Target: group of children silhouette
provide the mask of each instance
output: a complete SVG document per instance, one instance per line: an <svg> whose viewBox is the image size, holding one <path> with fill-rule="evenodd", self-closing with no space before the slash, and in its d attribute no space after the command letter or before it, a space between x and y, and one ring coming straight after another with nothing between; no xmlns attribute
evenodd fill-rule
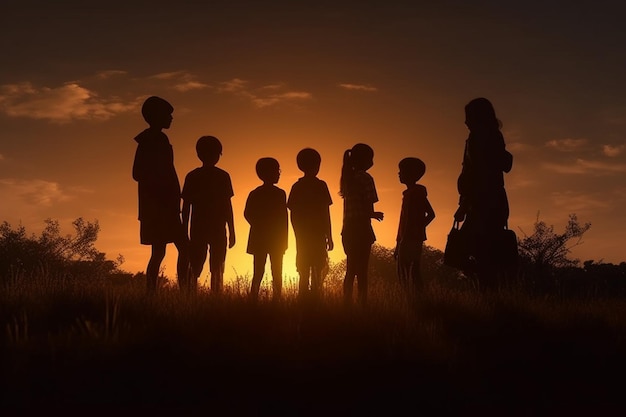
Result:
<svg viewBox="0 0 626 417"><path fill-rule="evenodd" d="M146 271L148 293L156 292L158 274L168 243L174 243L178 249L177 276L180 290L194 293L197 289L197 281L208 256L211 279L210 290L217 295L222 291L225 259L228 248L232 248L236 241L231 200L234 194L229 174L216 166L222 153L222 145L216 137L204 136L198 139L195 149L202 165L186 175L182 190L174 167L172 146L162 130L171 127L173 109L171 104L159 97L151 96L142 105L142 114L149 127L135 137L137 147L133 167L133 178L138 182L140 242L153 248ZM296 265L299 276L299 297L316 298L321 297L323 272L327 265L327 252L334 249L329 208L332 200L327 184L317 177L322 157L313 148L304 148L296 156L297 165L304 175L293 184L289 194L277 186L281 172L279 162L270 156L259 159L256 164L256 172L262 184L249 193L243 214L250 226L247 253L252 254L254 269L249 297L257 299L268 256L270 261L274 300L281 297L283 256L287 247L289 211L296 242ZM346 256L346 272L343 288L345 302L352 303L354 282L356 278L358 301L366 303L368 283L368 263L372 245L376 239L370 219L383 220L383 213L373 210L378 198L373 177L367 172L373 165L374 152L370 146L359 143L344 152L340 183L340 194L344 201L343 213L342 242ZM395 255L399 280L409 295L414 295L422 288L420 262L426 227L436 217L424 186L417 183L425 172L425 165L420 159L411 157L399 162L399 181L407 186L403 194Z"/></svg>

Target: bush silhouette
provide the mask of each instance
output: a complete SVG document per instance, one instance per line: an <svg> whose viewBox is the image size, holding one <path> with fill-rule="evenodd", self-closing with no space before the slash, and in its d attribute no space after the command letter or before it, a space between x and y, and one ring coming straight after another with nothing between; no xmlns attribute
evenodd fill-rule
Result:
<svg viewBox="0 0 626 417"><path fill-rule="evenodd" d="M522 231L524 237L517 240L521 262L520 278L526 285L530 285L536 289L553 290L556 283L554 277L557 271L577 267L580 261L569 257L572 248L581 244L583 235L591 228L591 223L580 224L575 214L570 214L563 233L556 233L552 225L548 226L544 221L539 221L539 214L534 224L534 232L529 235Z"/></svg>
<svg viewBox="0 0 626 417"><path fill-rule="evenodd" d="M18 281L22 279L49 278L85 278L94 279L105 276L115 271L123 261L121 254L116 261L108 260L103 252L98 251L95 245L100 228L97 220L93 222L86 221L82 218L78 218L72 222L74 234L61 235L59 221L51 219L46 219L44 228L40 235L33 234L29 235L23 225L14 228L5 220L0 226L0 281L6 283Z"/></svg>

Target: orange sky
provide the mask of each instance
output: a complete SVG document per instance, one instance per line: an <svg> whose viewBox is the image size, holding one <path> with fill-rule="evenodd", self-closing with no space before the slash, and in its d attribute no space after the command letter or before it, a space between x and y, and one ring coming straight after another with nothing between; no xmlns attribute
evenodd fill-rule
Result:
<svg viewBox="0 0 626 417"><path fill-rule="evenodd" d="M618 263L623 260L626 189L626 91L622 81L626 63L622 48L626 37L619 18L624 11L603 6L594 11L567 2L567 8L530 2L515 7L492 3L443 2L432 5L385 2L376 7L358 2L313 3L269 2L211 2L211 6L182 1L161 10L113 2L95 9L65 1L62 5L10 3L2 17L4 62L0 78L0 219L24 224L30 232L40 232L46 217L56 218L70 230L71 221L79 216L100 222L101 232L97 247L113 258L121 253L126 259L124 270L144 271L150 248L139 245L135 183L130 174L136 144L132 138L146 126L138 110L145 96L160 95L175 106L173 126L168 131L180 180L199 163L193 145L202 134L220 137L225 149L218 165L232 175L237 244L227 255L226 276L250 274L253 258L245 253L248 229L242 214L248 192L259 184L253 165L259 157L272 156L279 160L283 172L278 186L288 191L299 176L294 157L302 147L315 147L323 157L319 177L327 182L334 200L331 213L336 247L330 258L336 262L344 257L340 241L342 199L337 195L342 152L357 142L369 143L375 150L374 176L380 200L375 209L385 212L385 221L373 224L380 244L393 247L403 186L397 180L397 161L406 156L419 156L428 166L423 181L437 216L429 228L427 244L442 249L457 205L456 183L466 136L463 107L474 96L490 98L503 125L505 140L514 157L513 171L505 177L511 207L510 228L530 232L537 215L560 231L571 212L592 226L574 257ZM293 234L284 262L286 274L295 275ZM172 245L164 263L168 275L174 274L176 250Z"/></svg>

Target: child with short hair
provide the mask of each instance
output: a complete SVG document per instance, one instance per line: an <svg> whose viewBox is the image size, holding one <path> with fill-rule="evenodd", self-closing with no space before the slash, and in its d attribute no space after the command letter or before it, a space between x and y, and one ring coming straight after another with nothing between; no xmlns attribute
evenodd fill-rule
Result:
<svg viewBox="0 0 626 417"><path fill-rule="evenodd" d="M252 254L254 269L250 292L250 296L253 300L257 299L262 279L264 275L266 260L269 255L271 265L273 293L273 300L280 300L282 288L282 266L283 256L287 248L288 238L288 218L285 191L274 185L280 179L280 167L278 161L273 158L266 157L258 160L256 164L256 172L263 184L250 192L245 205L244 216L250 225L250 230L247 248L247 253Z"/></svg>
<svg viewBox="0 0 626 417"><path fill-rule="evenodd" d="M423 243L426 239L426 228L435 217L435 213L427 197L427 190L425 186L417 183L424 175L426 167L423 161L418 158L408 157L399 161L399 181L406 186L403 196L397 238L397 243L394 253L399 281L409 297L415 297L423 287L421 272L421 260L423 248Z"/></svg>
<svg viewBox="0 0 626 417"><path fill-rule="evenodd" d="M188 240L181 221L180 212L181 190L173 159L173 149L166 134L161 131L169 128L173 119L172 114L174 109L170 103L160 97L152 96L144 101L142 108L142 114L149 127L134 138L138 145L136 149L132 171L133 179L138 182L138 201L140 228L140 243L152 246L152 253L146 269L147 287L148 294L156 291L158 275L161 263L165 256L167 243L174 243L178 251L177 276L179 287L186 288L188 279Z"/></svg>
<svg viewBox="0 0 626 417"><path fill-rule="evenodd" d="M221 294L223 287L224 266L227 250L227 228L228 230L228 248L232 248L235 243L235 233L231 198L234 194L230 176L227 172L216 166L222 154L222 144L215 136L201 136L196 143L196 150L198 158L202 161L202 166L193 170L187 174L182 191L183 203L182 218L185 232L190 231L190 262L191 266L190 281L190 291L195 292L197 288L197 281L206 260L208 250L211 279L210 290L215 294ZM191 229L188 228L191 219Z"/></svg>
<svg viewBox="0 0 626 417"><path fill-rule="evenodd" d="M333 203L326 183L317 177L321 162L321 156L317 151L311 148L305 148L298 153L296 159L298 168L305 174L292 187L288 197L287 206L291 214L291 221L296 241L296 265L299 276L299 295L302 299L310 292L313 297L317 298L321 295L322 285L322 272L327 263L328 251L333 249L334 245L332 235L329 207Z"/></svg>

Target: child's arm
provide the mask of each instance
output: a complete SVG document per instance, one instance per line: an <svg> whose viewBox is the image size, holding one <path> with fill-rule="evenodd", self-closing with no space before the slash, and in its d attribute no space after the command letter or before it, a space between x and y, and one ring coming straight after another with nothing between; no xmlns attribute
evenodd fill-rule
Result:
<svg viewBox="0 0 626 417"><path fill-rule="evenodd" d="M377 211L373 211L373 207L372 209L372 213L370 216L370 217L375 219L379 221L382 221L384 217L384 213L382 212Z"/></svg>
<svg viewBox="0 0 626 417"><path fill-rule="evenodd" d="M365 194L365 198L371 202L371 206L370 213L369 217L381 221L383 220L384 212L374 211L374 203L378 202L378 198L376 189L373 178L369 175L366 177L361 177L365 179L364 190Z"/></svg>
<svg viewBox="0 0 626 417"><path fill-rule="evenodd" d="M155 152L146 147L145 145L139 144L136 150L135 156L132 169L132 174L134 181L141 182L150 189L159 190L162 184L160 182L163 173L159 172L158 160L155 155Z"/></svg>
<svg viewBox="0 0 626 417"><path fill-rule="evenodd" d="M229 246L227 247L232 248L235 244L236 240L235 235L235 230L234 225L232 204L231 199L228 199L227 216L227 223L229 238Z"/></svg>
<svg viewBox="0 0 626 417"><path fill-rule="evenodd" d="M384 216L384 212L374 211L374 203L372 203L369 217L375 219L379 221L382 221Z"/></svg>
<svg viewBox="0 0 626 417"><path fill-rule="evenodd" d="M189 230L190 208L191 205L189 201L183 199L182 212L182 219L183 227L187 237L189 234Z"/></svg>
<svg viewBox="0 0 626 417"><path fill-rule="evenodd" d="M327 207L325 219L326 225L326 240L327 250L329 251L333 250L334 246L334 243L332 237L332 230L330 216L330 211L328 207Z"/></svg>
<svg viewBox="0 0 626 417"><path fill-rule="evenodd" d="M427 198L425 201L425 214L424 225L427 226L430 224L435 217L435 212Z"/></svg>
<svg viewBox="0 0 626 417"><path fill-rule="evenodd" d="M244 209L244 217L251 226L254 222L255 211L253 202L254 198L252 193L251 192L248 196Z"/></svg>
<svg viewBox="0 0 626 417"><path fill-rule="evenodd" d="M143 180L145 169L145 164L146 166L145 159L146 159L144 155L143 149L139 144L135 153L135 155L132 170L132 176L135 181Z"/></svg>
<svg viewBox="0 0 626 417"><path fill-rule="evenodd" d="M461 222L465 220L466 212L467 212L466 208L462 205L459 205L459 206L455 213L454 214L454 219L459 222Z"/></svg>

